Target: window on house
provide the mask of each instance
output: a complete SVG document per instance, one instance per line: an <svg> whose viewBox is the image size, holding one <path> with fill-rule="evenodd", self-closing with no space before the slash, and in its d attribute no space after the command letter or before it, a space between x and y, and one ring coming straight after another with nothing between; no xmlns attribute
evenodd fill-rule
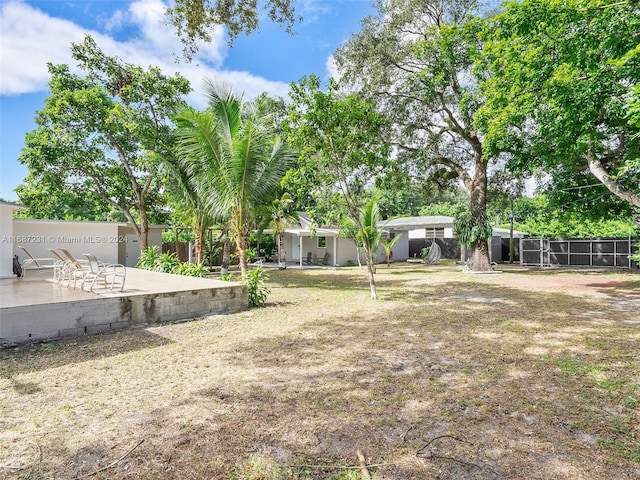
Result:
<svg viewBox="0 0 640 480"><path fill-rule="evenodd" d="M444 238L444 228L426 228L425 231L425 238Z"/></svg>
<svg viewBox="0 0 640 480"><path fill-rule="evenodd" d="M317 247L320 248L326 248L327 243L326 241L326 237L324 236L320 236L318 237L317 238Z"/></svg>

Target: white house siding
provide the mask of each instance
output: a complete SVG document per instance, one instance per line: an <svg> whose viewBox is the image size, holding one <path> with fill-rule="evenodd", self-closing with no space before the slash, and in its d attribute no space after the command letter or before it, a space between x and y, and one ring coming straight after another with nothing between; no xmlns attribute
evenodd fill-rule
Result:
<svg viewBox="0 0 640 480"><path fill-rule="evenodd" d="M29 219L13 219L13 254L18 256L22 262L25 258L25 253L17 247L22 245L34 256L38 258L50 258L54 255L48 250L54 248L65 248L75 257L79 259L85 259L83 254L90 253L94 255L101 261L107 263L118 263L130 266L135 266L140 253L138 238L132 227L124 223L106 222L68 221ZM148 241L149 245L156 245L161 249L162 241L162 226L150 226Z"/></svg>
<svg viewBox="0 0 640 480"><path fill-rule="evenodd" d="M25 254L17 247L22 244L34 257L54 257L48 249L53 248L66 248L74 257L85 260L84 253L94 254L99 260L108 263L118 263L118 247L120 239L118 235L118 224L113 224L98 222L72 222L22 219L15 219L13 224L14 230L14 236L18 241L14 247L14 253L18 255L21 261L25 259Z"/></svg>
<svg viewBox="0 0 640 480"><path fill-rule="evenodd" d="M21 207L14 204L0 202L0 278L6 278L13 277L13 259L14 251L13 247L15 239L15 235L13 227L13 212Z"/></svg>
<svg viewBox="0 0 640 480"><path fill-rule="evenodd" d="M302 238L302 247L301 254L304 261L307 258L308 252L311 252L313 258L323 258L326 253L329 253L329 264L334 266L336 262L334 256L334 243L338 240L338 250L337 254L339 259L340 249L340 238L325 236L327 246L323 247L318 246L318 237L323 235L315 236L305 236L299 237L291 234L292 243L296 241L299 246L300 238ZM292 252L291 256L287 256L287 260L300 261L299 255L297 255L299 248L294 249L292 248L286 252ZM293 253L295 252L297 258L293 258Z"/></svg>
<svg viewBox="0 0 640 480"><path fill-rule="evenodd" d="M409 246L409 238L408 232L401 232L396 234L396 236L401 235L392 248L393 256L393 260L405 260L408 258Z"/></svg>

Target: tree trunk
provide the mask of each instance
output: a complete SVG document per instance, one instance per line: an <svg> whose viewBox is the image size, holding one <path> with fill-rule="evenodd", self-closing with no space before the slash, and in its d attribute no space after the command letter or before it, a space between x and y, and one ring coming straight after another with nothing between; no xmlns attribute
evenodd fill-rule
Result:
<svg viewBox="0 0 640 480"><path fill-rule="evenodd" d="M618 197L635 207L640 208L640 195L637 193L623 188L615 179L611 177L598 158L589 150L587 153L587 157L589 169L594 176L611 192Z"/></svg>
<svg viewBox="0 0 640 480"><path fill-rule="evenodd" d="M248 262L246 250L247 248L247 243L246 239L244 235L240 235L236 241L237 253L239 261L239 265L241 273L244 277L248 272Z"/></svg>
<svg viewBox="0 0 640 480"><path fill-rule="evenodd" d="M229 272L230 258L230 243L229 239L225 235L223 243L222 253L221 266L221 274L226 274Z"/></svg>
<svg viewBox="0 0 640 480"><path fill-rule="evenodd" d="M378 299L376 287L374 273L375 275L375 267L372 263L368 262L367 261L367 266L369 282L370 286L371 296L372 299L376 300Z"/></svg>
<svg viewBox="0 0 640 480"><path fill-rule="evenodd" d="M148 247L148 235L149 229L147 213L146 208L146 203L144 199L140 199L139 202L140 226L140 231L139 235L140 241L140 246L141 252L146 250Z"/></svg>
<svg viewBox="0 0 640 480"><path fill-rule="evenodd" d="M514 216L513 199L511 199L510 204L511 208L510 215L510 227L509 250L509 259L511 265L514 261Z"/></svg>
<svg viewBox="0 0 640 480"><path fill-rule="evenodd" d="M378 300L374 274L375 275L376 271L373 252L372 252L365 246L364 248L367 260L367 268L370 287L371 293L371 299Z"/></svg>
<svg viewBox="0 0 640 480"><path fill-rule="evenodd" d="M489 257L489 245L487 240L482 241L470 249L469 267L471 271L478 272L483 272L492 271L492 269Z"/></svg>
<svg viewBox="0 0 640 480"><path fill-rule="evenodd" d="M204 259L205 243L205 233L201 229L197 229L195 233L195 242L196 262L198 265L202 265Z"/></svg>
<svg viewBox="0 0 640 480"><path fill-rule="evenodd" d="M145 222L145 224L141 225L139 239L140 237L140 246L141 252L147 249L148 247L148 226Z"/></svg>
<svg viewBox="0 0 640 480"><path fill-rule="evenodd" d="M278 267L281 269L286 269L286 253L284 247L284 242L283 233L281 232L279 233L278 234Z"/></svg>
<svg viewBox="0 0 640 480"><path fill-rule="evenodd" d="M194 231L195 243L196 264L202 265L204 261L206 248L206 220L201 216L197 216L193 226Z"/></svg>
<svg viewBox="0 0 640 480"><path fill-rule="evenodd" d="M486 212L486 198L487 186L486 163L483 162L480 157L476 156L476 169L475 176L471 182L469 191L470 195L471 209L480 212ZM470 248L470 252L469 267L471 271L485 272L492 270L489 254L489 248L487 240L481 240Z"/></svg>

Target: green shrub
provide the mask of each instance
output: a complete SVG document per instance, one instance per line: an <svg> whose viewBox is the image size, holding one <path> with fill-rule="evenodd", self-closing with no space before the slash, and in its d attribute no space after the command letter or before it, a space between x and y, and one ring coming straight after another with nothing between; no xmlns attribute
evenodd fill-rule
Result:
<svg viewBox="0 0 640 480"><path fill-rule="evenodd" d="M268 273L261 268L256 268L248 272L246 276L243 277L243 282L248 286L248 303L249 307L258 307L265 304L268 296L271 292L270 288L265 285L265 284L269 279ZM233 281L231 272L226 274L221 274L219 279L226 281Z"/></svg>
<svg viewBox="0 0 640 480"><path fill-rule="evenodd" d="M159 272L168 273L174 273L179 267L181 263L179 259L175 254L166 252L162 254L157 257L154 270Z"/></svg>
<svg viewBox="0 0 640 480"><path fill-rule="evenodd" d="M249 263L253 263L254 262L257 255L256 254L256 249L252 247L247 247L245 253L246 251L247 260Z"/></svg>
<svg viewBox="0 0 640 480"><path fill-rule="evenodd" d="M160 255L157 246L153 246L144 250L139 257L137 264L137 268L153 271L199 277L206 277L206 271L203 267L199 265L181 262L175 254L165 253Z"/></svg>
<svg viewBox="0 0 640 480"><path fill-rule="evenodd" d="M640 243L639 243L634 246L637 248L635 254L629 256L630 259L635 262L640 263Z"/></svg>
<svg viewBox="0 0 640 480"><path fill-rule="evenodd" d="M180 263L174 270L172 273L196 277L200 277L202 278L206 276L207 272L205 268L201 265L194 264L190 263Z"/></svg>
<svg viewBox="0 0 640 480"><path fill-rule="evenodd" d="M267 272L260 268L248 271L245 280L248 290L249 307L258 307L264 305L268 296L270 293L270 289L265 284L269 277Z"/></svg>
<svg viewBox="0 0 640 480"><path fill-rule="evenodd" d="M427 262L429 253L430 251L430 247L424 247L423 249L422 247L420 254L423 262Z"/></svg>
<svg viewBox="0 0 640 480"><path fill-rule="evenodd" d="M138 259L137 264L137 268L148 270L154 270L156 260L159 254L157 246L152 246L142 251Z"/></svg>

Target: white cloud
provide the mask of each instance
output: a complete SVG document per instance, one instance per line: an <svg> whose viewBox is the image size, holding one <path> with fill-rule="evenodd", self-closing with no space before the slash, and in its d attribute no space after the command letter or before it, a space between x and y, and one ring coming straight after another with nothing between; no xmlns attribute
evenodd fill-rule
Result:
<svg viewBox="0 0 640 480"><path fill-rule="evenodd" d="M224 70L224 60L227 48L222 28L213 32L211 44L205 46L192 63L175 63L175 54L181 52L183 46L170 27L162 24L165 6L161 0L137 0L129 4L127 11L117 11L104 25L107 32L117 29L122 33L124 28L134 29L135 34L124 41L117 41L109 35L95 31L90 31L68 20L52 17L35 8L18 1L5 2L0 7L0 95L12 95L46 91L49 78L46 63L75 65L70 53L71 42L81 42L86 34L90 34L106 54L118 56L127 62L146 67L152 65L160 68L169 75L179 72L190 81L194 92L190 98L196 107L204 105L202 90L202 78L210 78L223 81L232 86L236 91L245 93L245 98L251 98L265 91L275 95L286 96L288 85L282 82L274 82L246 72Z"/></svg>
<svg viewBox="0 0 640 480"><path fill-rule="evenodd" d="M19 2L11 2L0 5L0 73L0 94L19 94L46 90L49 75L47 71L46 63L70 63L71 59L69 47L72 41L77 42L82 40L84 32L81 28L69 21L50 17L38 10Z"/></svg>
<svg viewBox="0 0 640 480"><path fill-rule="evenodd" d="M334 56L330 55L327 59L325 65L327 71L328 77L335 78L333 79L339 80L342 76L340 72L336 61Z"/></svg>
<svg viewBox="0 0 640 480"><path fill-rule="evenodd" d="M318 0L302 0L298 2L297 11L304 19L304 23L315 23L322 16L327 14L333 10L333 5L329 2Z"/></svg>
<svg viewBox="0 0 640 480"><path fill-rule="evenodd" d="M125 21L125 14L122 10L118 10L106 20L99 17L98 20L103 24L105 31L109 32L116 31L121 29Z"/></svg>

